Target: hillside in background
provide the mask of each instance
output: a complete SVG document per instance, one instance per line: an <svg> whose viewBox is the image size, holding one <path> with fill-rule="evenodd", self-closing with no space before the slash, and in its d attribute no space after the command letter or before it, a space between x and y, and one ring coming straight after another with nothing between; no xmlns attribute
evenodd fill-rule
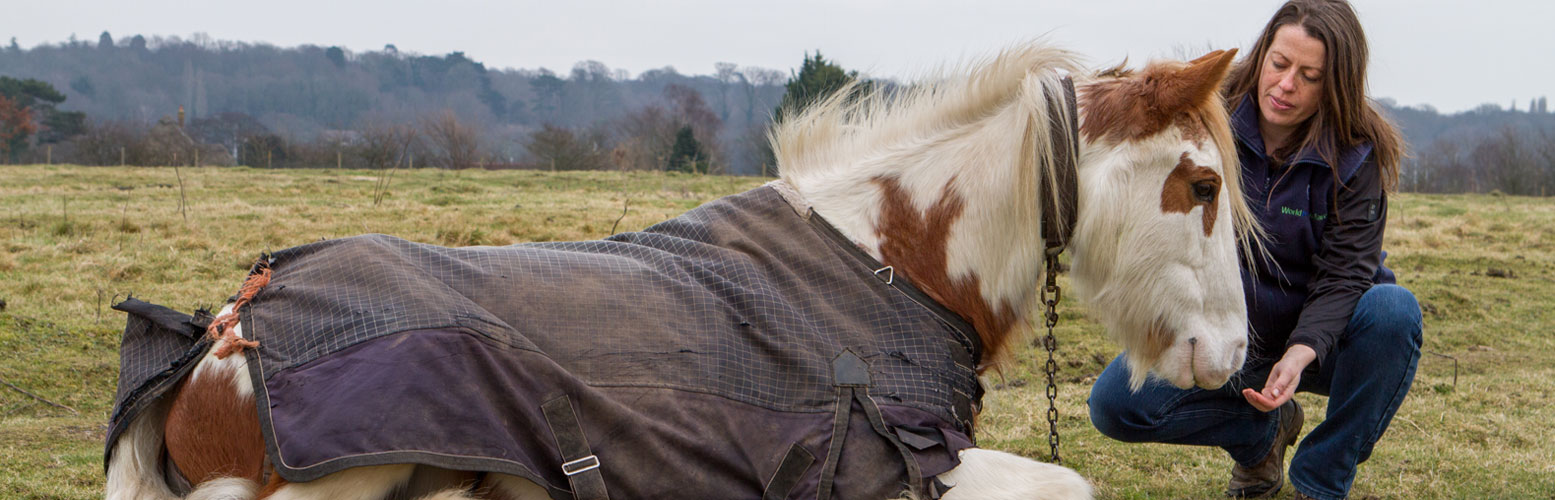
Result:
<svg viewBox="0 0 1555 500"><path fill-rule="evenodd" d="M663 169L675 162L672 151L692 151L694 170L757 175L770 168L771 156L764 139L773 111L783 99L788 72L720 62L714 75L684 75L669 67L632 75L595 61L578 62L566 75L543 69L493 69L460 53L423 56L388 45L381 50L355 53L335 47L304 46L285 48L259 43L220 41L198 34L188 39L138 36L115 39L106 31L94 42L76 40L26 49L13 45L0 49L0 76L38 79L58 89L66 98L59 109L85 113L93 128L87 139L63 146L59 156L39 150L9 161L155 165L194 162L286 167L340 165L368 168L413 164L450 167L497 166L567 169ZM1470 111L1443 115L1428 106L1402 107L1383 97L1378 101L1405 133L1414 155L1406 161L1401 189L1425 192L1491 192L1533 195L1555 194L1555 119L1543 97L1534 97L1521 107L1487 104ZM182 106L189 127L172 127Z"/></svg>
<svg viewBox="0 0 1555 500"><path fill-rule="evenodd" d="M1379 100L1386 114L1396 121L1409 143L1412 155L1406 162L1400 186L1405 190L1423 192L1488 192L1497 190L1511 194L1546 196L1555 194L1555 115L1549 112L1546 98L1540 97L1526 104L1521 110L1488 103L1467 112L1443 115L1428 107L1399 107L1387 99Z"/></svg>
<svg viewBox="0 0 1555 500"><path fill-rule="evenodd" d="M81 41L24 49L14 46L0 50L0 76L40 79L67 95L63 109L85 112L94 123L117 121L148 124L176 116L181 105L189 122L214 119L251 122L289 142L303 142L343 131L359 131L384 124L413 124L450 110L464 126L477 130L488 153L500 162L522 161L529 134L547 125L604 134L619 133L608 125L634 113L675 115L682 108L702 123L697 135L719 145L736 172L756 172L761 151L750 151L751 139L762 139L771 113L784 93L785 72L721 63L716 75L683 75L668 67L632 76L595 61L578 62L567 75L544 70L491 69L459 52L443 55L423 55L400 51L391 44L379 51L354 53L335 47L306 46L283 48L270 45L214 40L198 34L190 39L133 36L117 41L105 32L95 44Z"/></svg>

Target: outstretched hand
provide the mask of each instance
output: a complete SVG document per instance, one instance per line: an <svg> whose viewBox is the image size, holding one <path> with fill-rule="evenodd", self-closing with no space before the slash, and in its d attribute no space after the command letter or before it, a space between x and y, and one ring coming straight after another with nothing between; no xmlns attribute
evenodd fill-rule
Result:
<svg viewBox="0 0 1555 500"><path fill-rule="evenodd" d="M1252 406L1264 412L1273 411L1290 400L1299 384L1302 372L1316 357L1315 351L1306 345L1297 344L1289 347L1284 355L1272 368L1262 391L1255 391L1251 388L1243 389L1242 394Z"/></svg>

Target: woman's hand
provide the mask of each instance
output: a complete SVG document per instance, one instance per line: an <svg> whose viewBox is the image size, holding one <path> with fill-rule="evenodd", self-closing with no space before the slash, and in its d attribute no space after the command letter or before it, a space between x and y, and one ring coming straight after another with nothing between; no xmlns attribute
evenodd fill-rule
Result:
<svg viewBox="0 0 1555 500"><path fill-rule="evenodd" d="M1316 357L1315 350L1305 345L1297 344L1289 347L1283 357L1271 369L1268 380L1261 392L1249 388L1242 391L1243 395L1251 405L1263 412L1268 412L1277 409L1291 398L1299 384L1302 372Z"/></svg>

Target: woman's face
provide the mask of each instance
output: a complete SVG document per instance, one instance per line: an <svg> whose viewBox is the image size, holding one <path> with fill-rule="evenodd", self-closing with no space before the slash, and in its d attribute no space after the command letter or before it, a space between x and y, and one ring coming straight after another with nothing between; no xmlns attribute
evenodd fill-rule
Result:
<svg viewBox="0 0 1555 500"><path fill-rule="evenodd" d="M1323 84L1325 48L1321 41L1308 35L1299 24L1288 24L1278 28L1268 52L1262 62L1257 90L1262 128L1266 131L1281 134L1281 142L1288 139L1288 134L1319 110Z"/></svg>

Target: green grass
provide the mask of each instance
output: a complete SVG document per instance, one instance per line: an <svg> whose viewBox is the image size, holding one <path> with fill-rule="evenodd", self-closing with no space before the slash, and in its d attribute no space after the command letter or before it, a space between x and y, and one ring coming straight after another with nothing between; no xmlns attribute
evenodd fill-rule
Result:
<svg viewBox="0 0 1555 500"><path fill-rule="evenodd" d="M77 415L0 386L0 498L100 499L102 492L102 439L117 373L117 349L124 318L107 306L129 294L186 311L217 304L234 291L259 252L372 231L443 245L500 245L531 241L594 239L616 231L638 230L711 199L758 186L764 179L607 172L451 172L434 170L398 171L382 203L374 204L377 172L343 170L180 169L185 207L180 211L180 181L172 168L92 168L65 166L0 166L0 336L0 379L76 410ZM1555 339L1547 330L1555 321L1555 203L1544 199L1478 195L1393 196L1387 237L1388 263L1421 299L1426 319L1425 350L1458 358L1456 387L1451 360L1425 355L1412 392L1369 462L1361 466L1353 498L1555 498L1555 404ZM1059 403L1065 462L1096 484L1100 498L1217 498L1231 464L1220 450L1178 446L1122 444L1101 436L1087 422L1085 400L1091 382L1118 350L1072 300L1062 305ZM979 434L980 445L1038 457L1046 454L1045 396L1038 367L1041 351L1026 346L1002 375L993 375ZM1312 426L1323 415L1324 399L1300 394Z"/></svg>

